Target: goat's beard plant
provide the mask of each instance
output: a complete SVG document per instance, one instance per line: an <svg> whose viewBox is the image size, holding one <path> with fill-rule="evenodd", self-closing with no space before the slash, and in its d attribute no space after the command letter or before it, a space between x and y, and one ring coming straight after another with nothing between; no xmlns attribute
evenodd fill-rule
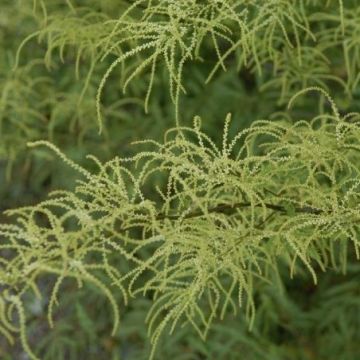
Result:
<svg viewBox="0 0 360 360"><path fill-rule="evenodd" d="M310 359L354 360L360 358L360 324L359 277L360 115L356 112L360 78L360 2L335 0L221 0L55 1L2 1L0 19L0 47L4 49L0 72L0 154L4 213L0 218L0 357L8 360L25 356L31 359ZM30 194L34 206L19 198ZM44 194L60 184L63 189ZM136 140L132 149L123 144ZM84 160L80 154L93 152ZM145 113L139 107L143 98ZM63 172L64 166L74 173Z"/></svg>

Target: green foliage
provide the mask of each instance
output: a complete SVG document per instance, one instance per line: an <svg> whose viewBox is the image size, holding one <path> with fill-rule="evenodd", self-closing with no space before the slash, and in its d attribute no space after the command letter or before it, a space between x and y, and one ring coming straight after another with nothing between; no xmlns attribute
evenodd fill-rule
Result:
<svg viewBox="0 0 360 360"><path fill-rule="evenodd" d="M218 148L207 135L200 131L200 118L195 118L194 128L179 127L166 132L163 144L152 142L155 151L140 152L131 158L117 158L103 165L93 158L100 169L94 175L63 156L52 144L46 144L84 177L73 192L58 191L40 205L8 211L9 215L16 215L17 225L0 225L0 234L7 240L1 246L12 254L4 263L3 286L23 295L28 291L39 292L36 282L47 273L56 275L48 307L49 324L53 326L52 314L62 282L68 277L97 286L108 299L114 313L114 335L119 323L117 303L110 289L101 280L101 276L108 276L111 284L121 290L124 303L136 295L151 292L154 302L147 316L153 352L165 327L172 333L179 321L188 321L204 340L214 319L223 317L230 308L235 314L245 301L245 311L251 328L254 322L255 308L252 289L258 282L269 281L278 273L277 264L280 259L289 265L291 277L303 266L309 270L316 284L315 264L324 271L331 266L346 271L348 248L351 244L359 257L358 224L360 213L357 203L359 182L358 158L360 130L355 113L341 117L332 102L334 114L315 117L312 121L296 121L292 124L282 121L258 121L229 140L228 133L230 117L226 119L222 147ZM4 290L3 303L14 301L18 308L24 349L28 347L24 332L24 317L19 295L10 295ZM108 255L114 252L133 265L131 269L122 274ZM142 187L148 183L156 187L149 194L158 193L157 201L145 195ZM163 191L151 177L158 173L157 178L163 182ZM135 175L127 166L135 162ZM7 319L3 331L11 331ZM44 144L36 141L32 146Z"/></svg>
<svg viewBox="0 0 360 360"><path fill-rule="evenodd" d="M205 0L133 0L2 1L0 19L0 205L3 212L0 216L0 334L0 358L21 358L23 350L30 359L239 359L240 353L247 359L357 359L359 355L359 276L360 117L358 104L360 80L360 2L356 0Z"/></svg>

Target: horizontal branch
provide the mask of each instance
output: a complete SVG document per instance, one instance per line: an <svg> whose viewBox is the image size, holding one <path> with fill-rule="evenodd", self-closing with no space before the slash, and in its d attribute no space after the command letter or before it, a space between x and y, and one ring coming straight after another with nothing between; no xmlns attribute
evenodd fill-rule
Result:
<svg viewBox="0 0 360 360"><path fill-rule="evenodd" d="M242 208L257 207L265 208L276 211L286 214L287 210L284 206L266 203L253 205L247 202L247 203L224 204L220 204L212 208L208 209L208 213L219 213L229 215L235 214L237 210ZM166 219L173 220L177 220L181 218L186 219L194 218L199 217L205 215L203 211L197 210L186 215L182 217L181 215L174 215L160 214L155 218L158 220L162 220ZM308 206L303 207L294 207L295 214L296 213L315 214L316 216L324 212L322 210Z"/></svg>

